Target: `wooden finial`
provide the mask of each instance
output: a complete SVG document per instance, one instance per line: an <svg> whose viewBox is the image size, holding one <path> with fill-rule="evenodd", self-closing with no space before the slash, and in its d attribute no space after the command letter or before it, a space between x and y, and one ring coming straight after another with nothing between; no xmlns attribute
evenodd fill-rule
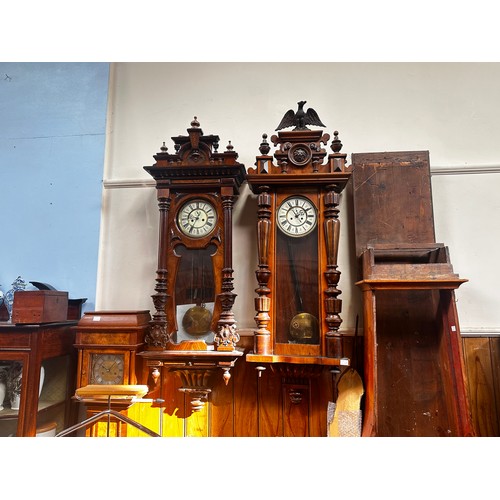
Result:
<svg viewBox="0 0 500 500"><path fill-rule="evenodd" d="M259 150L260 151L262 155L266 155L269 153L270 149L269 143L267 141L267 137L268 137L266 133L265 132L262 136L263 140L260 145Z"/></svg>
<svg viewBox="0 0 500 500"><path fill-rule="evenodd" d="M339 138L338 137L339 132L338 131L334 131L334 138L332 141L331 148L334 153L339 153L343 146Z"/></svg>

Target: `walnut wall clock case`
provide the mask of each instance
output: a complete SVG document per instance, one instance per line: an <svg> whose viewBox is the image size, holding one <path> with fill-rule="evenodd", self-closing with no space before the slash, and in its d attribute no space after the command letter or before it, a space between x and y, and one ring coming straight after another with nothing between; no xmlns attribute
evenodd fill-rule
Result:
<svg viewBox="0 0 500 500"><path fill-rule="evenodd" d="M260 146L261 155L256 158L256 167L248 170L247 180L251 189L258 197L257 245L258 249L257 290L258 296L255 301L257 327L255 331L253 352L247 355L247 361L259 363L281 363L311 365L332 365L349 364L349 360L343 356L342 338L339 332L341 307L338 285L340 276L337 261L340 231L339 208L340 195L350 178L350 173L346 165L346 154L340 153L342 145L335 130L331 148L333 153L328 155L324 147L330 139L330 135L320 130L310 130L307 125L325 127L313 109L304 110L305 101L299 101L298 112L288 111L277 128L278 134L271 137L271 141L277 149L272 157L266 133ZM288 127L295 127L289 131L280 131Z"/></svg>
<svg viewBox="0 0 500 500"><path fill-rule="evenodd" d="M239 337L232 308L235 300L232 263L232 211L246 174L244 165L236 161L238 156L230 142L223 153L218 151L220 138L216 135L204 135L196 116L185 136L173 137L175 153L169 153L165 143L154 157L157 163L143 168L155 179L160 216L159 225L158 265L155 292L153 296L154 308L149 332L146 338L146 350L141 354L151 368L166 367L183 378L182 390L205 399L210 391L210 377L222 369L225 382L229 379L229 370L243 353L236 348ZM193 410L201 407L199 399L193 399Z"/></svg>

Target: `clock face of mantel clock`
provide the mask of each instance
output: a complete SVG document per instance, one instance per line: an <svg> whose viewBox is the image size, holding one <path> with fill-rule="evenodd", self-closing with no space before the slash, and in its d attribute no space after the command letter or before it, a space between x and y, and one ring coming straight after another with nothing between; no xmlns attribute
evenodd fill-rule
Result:
<svg viewBox="0 0 500 500"><path fill-rule="evenodd" d="M124 378L124 371L125 367L123 354L99 353L91 354L91 384L106 385L119 384L123 384Z"/></svg>

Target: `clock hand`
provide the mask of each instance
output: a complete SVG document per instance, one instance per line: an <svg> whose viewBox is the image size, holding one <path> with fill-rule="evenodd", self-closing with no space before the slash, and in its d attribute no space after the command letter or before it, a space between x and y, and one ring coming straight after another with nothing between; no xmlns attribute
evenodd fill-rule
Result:
<svg viewBox="0 0 500 500"><path fill-rule="evenodd" d="M192 227L194 228L194 227L200 218L200 212L198 211L194 216L189 219L189 223L190 222Z"/></svg>

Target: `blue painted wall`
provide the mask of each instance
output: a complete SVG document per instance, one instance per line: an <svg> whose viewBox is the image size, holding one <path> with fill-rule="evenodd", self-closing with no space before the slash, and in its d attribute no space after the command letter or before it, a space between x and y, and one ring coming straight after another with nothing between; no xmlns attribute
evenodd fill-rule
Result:
<svg viewBox="0 0 500 500"><path fill-rule="evenodd" d="M49 283L58 290L68 291L70 298L88 298L83 310L94 310L95 301L105 139L106 112L108 93L109 63L0 63L0 289L5 293L19 274L26 280Z"/></svg>

